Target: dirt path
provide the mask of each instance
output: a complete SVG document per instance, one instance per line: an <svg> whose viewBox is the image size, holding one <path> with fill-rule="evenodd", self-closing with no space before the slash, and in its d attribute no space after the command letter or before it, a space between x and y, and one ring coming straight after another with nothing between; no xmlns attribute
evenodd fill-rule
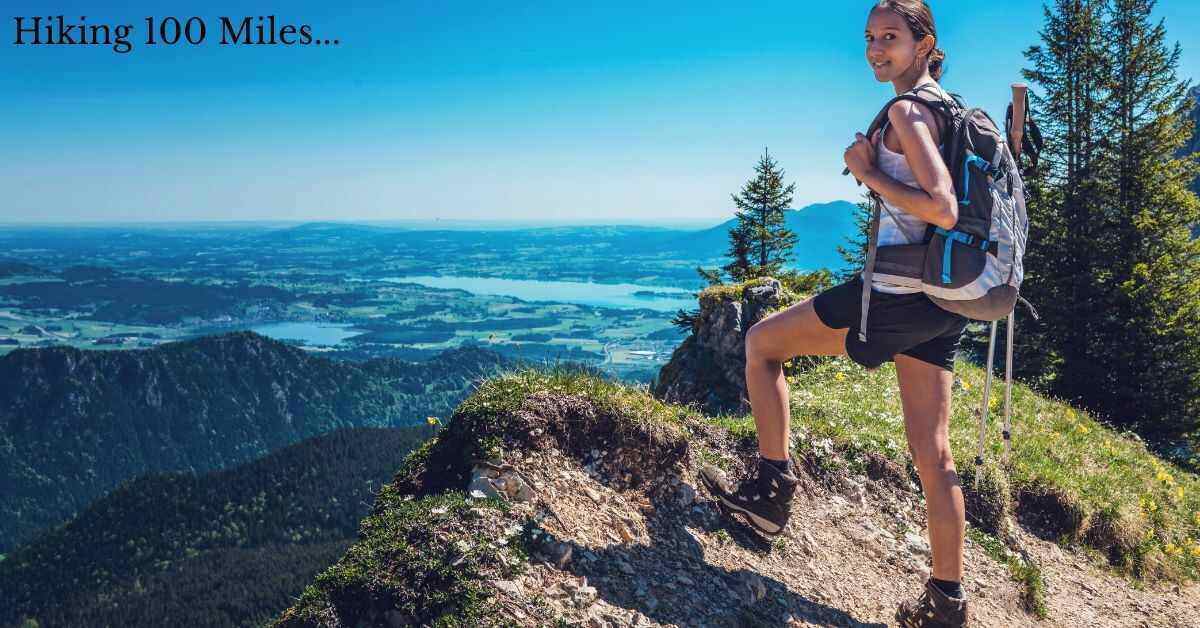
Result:
<svg viewBox="0 0 1200 628"><path fill-rule="evenodd" d="M928 562L923 503L917 493L863 477L844 479L836 493L809 478L794 502L790 527L783 537L768 544L742 526L725 524L708 497L694 488L694 468L649 484L655 497L643 490L614 490L595 473L554 449L513 461L539 492L543 502L515 504L513 522L534 515L547 535L539 540L538 557L560 560L561 568L536 559L531 570L514 580L493 582L512 622L522 625L642 626L892 626L894 609L903 599L917 595L924 581ZM1006 566L992 559L980 546L968 540L965 558L966 584L975 626L1145 626L1200 627L1200 587L1167 585L1140 592L1119 576L1018 529L1016 538L1040 564L1046 581L1048 618L1041 621L1023 608L1022 586L1011 579Z"/></svg>

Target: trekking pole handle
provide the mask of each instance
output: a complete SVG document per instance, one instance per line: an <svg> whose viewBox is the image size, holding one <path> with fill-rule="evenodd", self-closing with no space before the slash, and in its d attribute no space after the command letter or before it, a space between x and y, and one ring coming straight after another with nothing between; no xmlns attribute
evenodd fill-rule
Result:
<svg viewBox="0 0 1200 628"><path fill-rule="evenodd" d="M1014 159L1019 161L1023 140L1026 115L1027 87L1025 83L1017 82L1011 84L1012 96L1012 120L1010 146Z"/></svg>

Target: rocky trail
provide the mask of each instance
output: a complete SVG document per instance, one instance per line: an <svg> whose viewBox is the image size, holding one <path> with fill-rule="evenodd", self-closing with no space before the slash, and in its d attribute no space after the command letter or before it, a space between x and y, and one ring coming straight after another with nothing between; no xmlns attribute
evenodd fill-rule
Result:
<svg viewBox="0 0 1200 628"><path fill-rule="evenodd" d="M578 458L556 448L521 453L506 461L509 471L475 467L474 496L490 493L483 484L497 483L510 493L515 506L504 521L492 521L503 542L526 521L535 521L533 566L517 578L490 581L511 622L521 625L645 626L892 626L894 609L904 599L919 592L930 564L923 501L915 485L896 477L819 477L805 471L803 490L797 492L788 529L782 537L768 542L740 523L729 524L694 479L698 464L686 452L671 469L638 488L625 487L631 468L624 451L594 448ZM1200 587L1165 585L1138 590L1103 566L1013 526L1014 541L1039 563L1045 580L1047 619L1040 620L1025 608L1024 586L1010 578L1007 568L969 538L966 545L965 580L975 626L1200 626ZM736 468L754 453L743 449L714 449ZM709 445L720 445L719 430L710 430Z"/></svg>
<svg viewBox="0 0 1200 628"><path fill-rule="evenodd" d="M753 436L733 435L706 416L674 406L651 407L634 394L616 401L557 390L514 391L512 383L496 384L460 407L444 431L410 459L376 500L375 513L362 524L360 541L276 622L279 628L446 625L615 627L620 626L891 626L897 604L920 593L930 565L923 498L911 474L886 458L869 452L853 466L828 442L801 442L798 473L802 480L785 534L767 541L740 522L728 522L695 480L703 464L716 464L738 479L757 455ZM965 582L974 626L1200 626L1200 585L1137 584L1110 569L1098 551L1063 549L1004 515L1001 537L975 533L966 541ZM1012 576L1014 561L1040 575L1040 588ZM969 520L982 502L964 480ZM1045 619L1033 611L1042 600Z"/></svg>

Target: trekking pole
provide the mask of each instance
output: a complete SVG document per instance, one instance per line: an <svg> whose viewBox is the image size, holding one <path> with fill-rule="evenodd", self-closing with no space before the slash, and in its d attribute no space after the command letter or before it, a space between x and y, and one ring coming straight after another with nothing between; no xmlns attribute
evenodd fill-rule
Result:
<svg viewBox="0 0 1200 628"><path fill-rule="evenodd" d="M1004 441L1004 462L1007 463L1010 452L1011 434L1011 400L1013 353L1013 342L1015 323L1015 309L1007 315L1006 373L1005 408L1004 428L1002 434Z"/></svg>
<svg viewBox="0 0 1200 628"><path fill-rule="evenodd" d="M1012 122L1009 136L1011 152L1015 161L1019 164L1024 132L1024 124L1026 116L1027 85L1023 83L1011 83L1012 97Z"/></svg>
<svg viewBox="0 0 1200 628"><path fill-rule="evenodd" d="M992 320L991 325L986 366L985 382L979 416L980 425L977 455L975 460L976 470L974 481L974 488L978 490L982 470L984 450L986 435L986 426L993 364L994 360L994 348L997 329L997 323Z"/></svg>

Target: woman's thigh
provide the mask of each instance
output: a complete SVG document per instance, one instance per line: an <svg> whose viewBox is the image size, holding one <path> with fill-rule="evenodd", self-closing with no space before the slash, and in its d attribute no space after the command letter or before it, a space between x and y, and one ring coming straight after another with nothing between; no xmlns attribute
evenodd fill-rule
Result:
<svg viewBox="0 0 1200 628"><path fill-rule="evenodd" d="M813 298L809 298L797 304L768 316L752 326L747 335L747 351L761 358L782 362L801 355L824 355L828 356L845 355L845 339L849 329L833 329L826 326L816 314L813 308Z"/></svg>
<svg viewBox="0 0 1200 628"><path fill-rule="evenodd" d="M905 421L906 435L915 458L926 459L933 457L949 456L949 440L948 429L951 411L951 389L953 381L953 372L932 364L904 354L896 354L894 359Z"/></svg>

